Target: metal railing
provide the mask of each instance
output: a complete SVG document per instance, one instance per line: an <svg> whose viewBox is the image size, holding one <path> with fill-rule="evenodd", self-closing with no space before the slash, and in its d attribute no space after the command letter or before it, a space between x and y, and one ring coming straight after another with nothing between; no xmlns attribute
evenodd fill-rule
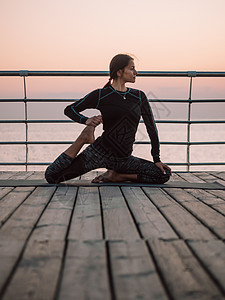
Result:
<svg viewBox="0 0 225 300"><path fill-rule="evenodd" d="M21 123L25 124L25 141L1 141L0 145L26 145L26 156L24 162L0 162L0 165L25 165L27 171L27 166L32 165L48 165L50 162L28 162L28 145L53 144L71 144L71 141L29 141L28 136L28 123L64 123L73 122L70 120L34 120L28 119L28 111L27 102L73 102L75 99L27 99L27 92L26 77L31 76L93 76L97 77L102 76L109 76L109 73L105 71L31 71L23 70L21 71L0 71L0 76L19 76L23 78L23 87L24 99L0 99L0 102L24 102L24 112L25 118L22 120L0 120L0 123ZM187 100L165 99L151 99L151 102L178 103L188 103L188 116L187 120L156 120L156 123L185 124L187 125L187 138L185 142L169 141L171 142L161 142L161 145L185 145L187 157L186 162L174 163L168 163L169 165L180 166L186 166L188 171L190 170L190 166L211 165L225 165L225 162L212 162L194 163L190 161L190 147L194 145L214 145L225 144L225 141L201 142L203 141L195 142L191 142L190 138L191 128L191 124L225 124L225 120L208 120L204 121L200 120L198 121L191 120L191 109L193 104L198 103L214 103L216 102L225 103L225 99L208 99L196 100L192 99L192 85L193 77L225 77L225 72L197 72L193 71L181 72L167 72L161 71L157 72L153 71L140 71L137 76L144 77L186 77L190 78L189 89L189 96ZM150 144L150 142L140 141L136 141L135 144Z"/></svg>

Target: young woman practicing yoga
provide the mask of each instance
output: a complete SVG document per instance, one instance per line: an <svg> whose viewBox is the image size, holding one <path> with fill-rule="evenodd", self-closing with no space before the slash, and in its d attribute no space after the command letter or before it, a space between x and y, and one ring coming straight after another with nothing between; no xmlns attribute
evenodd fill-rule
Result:
<svg viewBox="0 0 225 300"><path fill-rule="evenodd" d="M105 173L93 179L92 182L119 182L128 181L144 183L164 183L169 180L171 173L171 169L165 164L160 161L159 150L159 141L156 127L151 109L146 96L142 91L126 87L127 82L134 83L137 75L133 58L125 54L118 54L110 61L110 77L109 81L103 88L94 90L83 98L65 108L65 114L74 121L87 125L73 144L64 152L46 169L45 176L46 180L50 183L57 183L74 178L85 173L97 168L107 168ZM151 153L153 158L153 162L132 156L133 144L135 140L135 136L138 126L141 117L142 117L151 141ZM90 118L86 117L79 113L90 108L94 108L99 110L101 114ZM94 134L95 128L101 123L103 123L103 134L95 140ZM84 144L90 144L85 150L78 154Z"/></svg>

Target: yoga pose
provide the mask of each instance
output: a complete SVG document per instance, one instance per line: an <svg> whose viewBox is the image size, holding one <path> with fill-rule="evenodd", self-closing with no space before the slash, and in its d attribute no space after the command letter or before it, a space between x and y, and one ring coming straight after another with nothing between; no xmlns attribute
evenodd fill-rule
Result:
<svg viewBox="0 0 225 300"><path fill-rule="evenodd" d="M160 148L158 135L151 108L144 92L139 90L126 87L127 82L134 83L137 75L133 58L125 54L118 54L110 61L110 78L107 84L103 88L94 90L83 98L70 105L65 108L65 114L74 121L87 125L73 144L64 152L46 169L45 176L46 180L50 183L57 183L74 178L97 168L107 168L105 173L93 179L92 182L119 182L128 181L144 183L164 183L169 180L171 173L171 169L165 164L161 162L159 154ZM151 142L151 153L153 158L153 162L147 160L132 156L133 145L139 122L142 116ZM80 113L88 108L94 108L99 110L102 114L89 118ZM95 127L103 122L103 134L95 140L94 133ZM90 144L85 150L78 154L84 144Z"/></svg>

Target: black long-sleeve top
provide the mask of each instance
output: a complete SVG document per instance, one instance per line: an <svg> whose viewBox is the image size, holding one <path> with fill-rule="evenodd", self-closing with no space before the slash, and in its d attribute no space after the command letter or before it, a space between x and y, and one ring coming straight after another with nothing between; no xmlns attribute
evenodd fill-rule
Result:
<svg viewBox="0 0 225 300"><path fill-rule="evenodd" d="M151 141L151 152L154 162L159 162L160 160L159 154L160 150L159 140L157 130L152 112L147 98L144 92L140 91L140 90L128 88L126 92L121 92L116 90L111 86L94 90L83 98L70 105L65 108L65 114L74 121L84 124L88 118L80 113L86 109L93 108L98 109L101 113L103 121L103 133L93 144L94 148L100 145L117 157L127 157L132 153L136 132L141 116L142 116L144 122Z"/></svg>

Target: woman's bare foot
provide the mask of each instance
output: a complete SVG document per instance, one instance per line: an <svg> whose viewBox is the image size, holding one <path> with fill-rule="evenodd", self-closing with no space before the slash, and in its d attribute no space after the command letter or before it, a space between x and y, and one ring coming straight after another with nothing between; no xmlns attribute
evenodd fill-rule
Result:
<svg viewBox="0 0 225 300"><path fill-rule="evenodd" d="M95 141L94 130L95 132L95 128L96 127L88 125L90 126L86 126L79 136L78 138L80 141L81 139L84 144L91 144Z"/></svg>
<svg viewBox="0 0 225 300"><path fill-rule="evenodd" d="M113 182L124 182L126 181L137 182L137 174L125 174L117 173L116 171L112 170L107 170L106 172L101 175L100 175L96 177L92 180L92 183L96 183Z"/></svg>
<svg viewBox="0 0 225 300"><path fill-rule="evenodd" d="M96 177L92 180L92 183L96 183L109 182L117 182L124 181L123 177L121 176L122 175L113 170L107 170L106 172Z"/></svg>
<svg viewBox="0 0 225 300"><path fill-rule="evenodd" d="M73 158L75 158L81 149L84 145L85 144L90 144L94 142L95 140L94 134L95 128L94 126L86 126L74 143L65 150L65 154Z"/></svg>

